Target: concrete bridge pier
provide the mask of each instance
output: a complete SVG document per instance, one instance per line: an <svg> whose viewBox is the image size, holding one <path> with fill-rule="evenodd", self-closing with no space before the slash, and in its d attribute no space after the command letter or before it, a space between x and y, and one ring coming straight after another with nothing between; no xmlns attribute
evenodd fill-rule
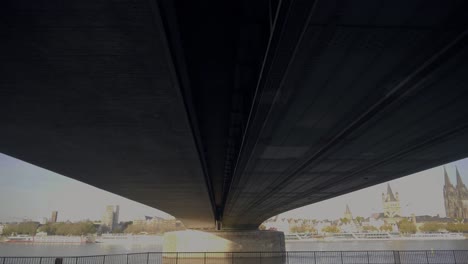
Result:
<svg viewBox="0 0 468 264"><path fill-rule="evenodd" d="M186 230L182 231L167 232L164 236L163 252L168 253L164 255L164 263L175 263L173 259L177 258L179 263L194 261L202 263L214 263L213 260L222 260L237 264L259 263L260 258L267 263L281 264L285 263L285 240L283 232L254 230L246 231L208 231ZM168 254L171 252L180 252L176 254ZM182 252L193 252L191 253L184 253Z"/></svg>

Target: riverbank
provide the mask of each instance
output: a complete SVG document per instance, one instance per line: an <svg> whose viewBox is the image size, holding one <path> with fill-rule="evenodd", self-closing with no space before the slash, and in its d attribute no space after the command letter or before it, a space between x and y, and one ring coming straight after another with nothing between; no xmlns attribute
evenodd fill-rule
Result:
<svg viewBox="0 0 468 264"><path fill-rule="evenodd" d="M329 234L325 236L315 236L311 234L307 233L297 233L285 234L285 238L287 242L302 241L350 241L354 240L365 241L382 241L405 240L463 240L467 239L467 234L457 233L421 233L402 235L400 233L380 232L367 232L365 233L341 233Z"/></svg>
<svg viewBox="0 0 468 264"><path fill-rule="evenodd" d="M0 243L0 256L82 256L97 255L120 254L150 252L162 252L162 245L160 236L154 236L154 239L149 239L145 242L135 243L130 242L126 243L104 243L82 244L39 244ZM390 250L463 250L468 248L468 240L450 240L438 241L434 240L432 241L339 241L293 242L294 243L286 242L286 250L291 251L354 251L367 250L371 251Z"/></svg>
<svg viewBox="0 0 468 264"><path fill-rule="evenodd" d="M123 234L119 235L109 234L105 234L101 236L92 235L86 236L30 236L24 235L5 237L6 236L0 237L0 243L41 244L74 244L95 243L118 244L140 244L156 242L158 243L162 243L163 237L162 235L131 235Z"/></svg>

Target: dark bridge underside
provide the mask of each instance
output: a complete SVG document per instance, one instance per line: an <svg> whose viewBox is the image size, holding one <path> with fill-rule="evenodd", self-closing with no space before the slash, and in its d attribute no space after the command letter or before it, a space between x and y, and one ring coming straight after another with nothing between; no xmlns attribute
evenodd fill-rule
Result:
<svg viewBox="0 0 468 264"><path fill-rule="evenodd" d="M466 1L375 1L295 1L263 0L259 1L81 0L6 0L0 9L1 42L0 111L0 152L171 213L191 228L214 228L217 219L224 229L254 229L269 216L468 156L468 46Z"/></svg>

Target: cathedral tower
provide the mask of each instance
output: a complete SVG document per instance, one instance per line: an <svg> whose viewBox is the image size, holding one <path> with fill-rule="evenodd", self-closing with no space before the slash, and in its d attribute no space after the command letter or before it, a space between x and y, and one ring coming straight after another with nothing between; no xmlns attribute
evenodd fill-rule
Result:
<svg viewBox="0 0 468 264"><path fill-rule="evenodd" d="M456 178L456 187L451 183L445 168L444 166L444 180L445 182L443 190L444 194L444 200L446 212L446 216L452 218L459 218L468 219L468 190L463 182L460 174L457 167L455 168Z"/></svg>
<svg viewBox="0 0 468 264"><path fill-rule="evenodd" d="M446 215L447 217L454 218L458 217L458 213L459 213L457 208L458 206L458 196L457 191L453 185L452 184L449 178L446 170L444 166L444 186L443 190L444 194L444 199Z"/></svg>
<svg viewBox="0 0 468 264"><path fill-rule="evenodd" d="M456 169L456 177L457 181L456 190L458 195L457 199L458 204L457 206L458 212L457 217L467 219L468 217L468 190L464 183L463 182L458 170L457 166Z"/></svg>

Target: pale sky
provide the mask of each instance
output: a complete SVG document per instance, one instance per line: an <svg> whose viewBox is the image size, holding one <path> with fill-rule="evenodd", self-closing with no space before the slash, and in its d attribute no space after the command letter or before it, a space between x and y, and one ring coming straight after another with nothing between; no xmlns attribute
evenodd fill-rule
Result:
<svg viewBox="0 0 468 264"><path fill-rule="evenodd" d="M172 216L158 210L52 172L2 154L0 154L0 222L13 221L20 221L24 218L38 221L45 217L49 218L53 210L59 211L58 220L63 221L69 220L74 221L87 219L100 220L105 210L105 205L120 205L120 221L141 219L145 216L161 216L167 218ZM442 191L443 185L443 170L441 166L395 180L389 182L394 192L399 192L402 206L402 215L408 215L414 213L419 216L424 214L445 216ZM366 217L373 213L382 212L381 193L386 191L386 184L381 184L325 201L297 209L281 214L282 217L325 219L335 219L343 216L346 204L350 206L353 216L362 216ZM468 158L445 165L453 184L455 184L455 165L457 165L464 182L468 185Z"/></svg>
<svg viewBox="0 0 468 264"><path fill-rule="evenodd" d="M5 155L0 153L0 222L13 221L20 221L24 218L40 221L44 217L50 218L52 210L58 210L58 221L64 221L69 220L73 221L89 219L94 220L101 220L107 205L120 205L119 221L130 221L136 219L141 219L145 216L159 216L167 218L172 217L161 211L86 184Z"/></svg>
<svg viewBox="0 0 468 264"><path fill-rule="evenodd" d="M400 200L401 212L403 216L409 216L413 213L416 215L428 215L445 217L445 211L443 195L444 176L443 171L443 166L437 167L403 177L389 182L394 193L398 191ZM346 204L348 204L354 217L359 216L367 217L374 213L378 213L383 212L382 197L382 192L386 193L387 187L387 183L380 184L337 197L311 205L306 206L281 214L281 217L289 218L328 219L335 219L343 217ZM448 174L452 184L456 185L455 166L457 166L464 183L468 185L468 157L445 165Z"/></svg>

